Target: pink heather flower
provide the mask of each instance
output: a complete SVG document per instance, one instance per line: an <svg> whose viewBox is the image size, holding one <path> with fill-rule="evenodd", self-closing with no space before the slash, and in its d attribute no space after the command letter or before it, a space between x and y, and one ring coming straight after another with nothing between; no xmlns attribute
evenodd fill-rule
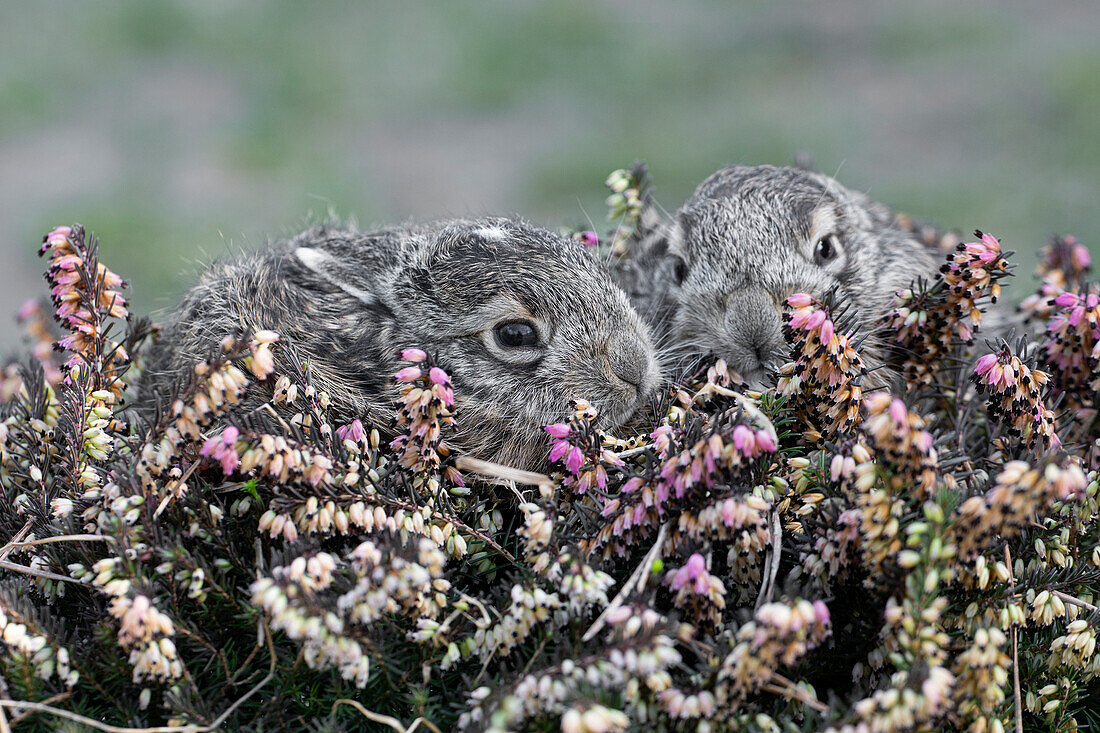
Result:
<svg viewBox="0 0 1100 733"><path fill-rule="evenodd" d="M580 447L572 446L565 463L567 470L576 475L579 471L583 463L584 454Z"/></svg>
<svg viewBox="0 0 1100 733"><path fill-rule="evenodd" d="M445 385L450 382L448 374L441 368L434 366L429 370L429 378L434 384L441 385Z"/></svg>
<svg viewBox="0 0 1100 733"><path fill-rule="evenodd" d="M427 359L427 355L425 351L417 348L406 348L401 353L402 359L416 363L424 361Z"/></svg>
<svg viewBox="0 0 1100 733"><path fill-rule="evenodd" d="M545 426L544 430L553 437L559 439L567 438L571 430L568 424L562 423L558 423Z"/></svg>
<svg viewBox="0 0 1100 733"><path fill-rule="evenodd" d="M1070 292L1064 292L1055 299L1055 303L1064 307L1075 305L1079 299L1076 293Z"/></svg>
<svg viewBox="0 0 1100 733"><path fill-rule="evenodd" d="M572 446L566 440L559 440L554 442L548 457L548 461L552 463L559 461Z"/></svg>
<svg viewBox="0 0 1100 733"><path fill-rule="evenodd" d="M895 399L891 401L890 412L891 417L896 423L903 424L907 424L907 416L908 412L904 403L899 399Z"/></svg>
<svg viewBox="0 0 1100 733"><path fill-rule="evenodd" d="M454 403L454 395L453 391L449 386L445 386L440 384L433 385L432 391L446 407L452 407Z"/></svg>
<svg viewBox="0 0 1100 733"><path fill-rule="evenodd" d="M830 620L830 613L825 603L820 600L814 600L813 605L817 622L823 625L828 625Z"/></svg>
<svg viewBox="0 0 1100 733"><path fill-rule="evenodd" d="M808 321L812 313L812 311L807 308L792 312L789 322L789 327L796 330L803 327Z"/></svg>
<svg viewBox="0 0 1100 733"><path fill-rule="evenodd" d="M1072 254L1072 259L1075 266L1082 270L1088 269L1091 264L1091 257L1087 248L1081 244L1077 244L1073 247Z"/></svg>
<svg viewBox="0 0 1100 733"><path fill-rule="evenodd" d="M755 435L755 440L756 446L766 452L774 452L777 448L776 443L771 434L764 430L758 430Z"/></svg>
<svg viewBox="0 0 1100 733"><path fill-rule="evenodd" d="M980 376L984 375L991 370L998 360L997 354L991 353L982 357L976 362L975 373Z"/></svg>
<svg viewBox="0 0 1100 733"><path fill-rule="evenodd" d="M695 592L701 594L706 593L709 586L709 578L706 571L705 560L701 554L695 552L683 567L676 571L672 579L672 589L678 591L690 582L694 583Z"/></svg>
<svg viewBox="0 0 1100 733"><path fill-rule="evenodd" d="M743 425L739 425L734 428L732 436L733 442L736 449L743 454L750 455L755 447L755 437L751 429Z"/></svg>
<svg viewBox="0 0 1100 733"><path fill-rule="evenodd" d="M987 233L982 233L981 236L982 242L990 249L998 253L1000 252L1000 244L998 239L992 235Z"/></svg>
<svg viewBox="0 0 1100 733"><path fill-rule="evenodd" d="M789 305L795 308L802 308L810 306L813 301L812 297L808 294L804 293L796 293L788 297L787 302Z"/></svg>
<svg viewBox="0 0 1100 733"><path fill-rule="evenodd" d="M804 327L808 331L816 329L827 319L827 313L823 310L815 310L808 318Z"/></svg>
<svg viewBox="0 0 1100 733"><path fill-rule="evenodd" d="M200 450L200 455L218 460L224 473L228 475L236 471L240 463L240 457L235 448L235 444L239 436L239 431L236 427L230 426L225 429L221 435L207 439Z"/></svg>
<svg viewBox="0 0 1100 733"><path fill-rule="evenodd" d="M832 459L830 467L830 476L832 481L835 482L839 479L843 471L844 465L844 456L840 454L836 454Z"/></svg>
<svg viewBox="0 0 1100 733"><path fill-rule="evenodd" d="M825 319L821 326L819 337L821 344L828 344L834 334L834 326L833 321L829 319Z"/></svg>
<svg viewBox="0 0 1100 733"><path fill-rule="evenodd" d="M422 371L419 367L413 366L409 366L398 371L395 375L395 379L400 382L414 382L422 376Z"/></svg>
<svg viewBox="0 0 1100 733"><path fill-rule="evenodd" d="M599 238L596 232L592 231L584 231L578 233L578 239L584 246L593 247L599 245Z"/></svg>
<svg viewBox="0 0 1100 733"><path fill-rule="evenodd" d="M31 317L39 308L37 299L33 298L24 302L19 309L16 317L18 322L22 323Z"/></svg>
<svg viewBox="0 0 1100 733"><path fill-rule="evenodd" d="M336 435L341 441L347 440L358 443L366 442L366 433L364 427L359 419L355 419L350 423L336 429Z"/></svg>

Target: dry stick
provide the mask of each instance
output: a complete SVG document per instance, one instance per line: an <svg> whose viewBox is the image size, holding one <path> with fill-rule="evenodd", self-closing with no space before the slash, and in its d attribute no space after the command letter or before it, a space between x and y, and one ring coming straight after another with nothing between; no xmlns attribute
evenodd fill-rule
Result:
<svg viewBox="0 0 1100 733"><path fill-rule="evenodd" d="M773 507L769 517L769 526L772 542L765 560L760 591L754 608L758 610L764 603L770 602L774 589L775 581L778 573L782 548L782 526L778 512Z"/></svg>
<svg viewBox="0 0 1100 733"><path fill-rule="evenodd" d="M652 547L609 605L600 615L582 637L582 641L588 641L595 636L606 623L607 617L616 609L620 607L636 586L637 593L645 589L646 580L649 576L652 566L664 543L670 524L666 521L660 528L657 539Z"/></svg>
<svg viewBox="0 0 1100 733"><path fill-rule="evenodd" d="M1060 591L1055 590L1050 593L1067 603L1080 607L1093 612L1100 611L1100 607L1081 600L1073 596L1064 593Z"/></svg>
<svg viewBox="0 0 1100 733"><path fill-rule="evenodd" d="M148 727L142 728L114 726L69 711L44 704L26 701L0 700L0 707L41 712L74 721L107 733L211 733L219 729L224 722L233 712L271 680L275 675L276 658L269 630L264 624L266 640L271 654L271 662L269 672L261 681L222 713L215 721L206 726L189 725Z"/></svg>
<svg viewBox="0 0 1100 733"><path fill-rule="evenodd" d="M342 698L334 701L332 711L333 716L337 707L342 704L353 706L365 717L372 721L381 723L400 733L412 733L422 724L436 733L442 733L439 728L423 717L418 718L408 727L403 726L400 721L392 717L372 712L355 700Z"/></svg>
<svg viewBox="0 0 1100 733"><path fill-rule="evenodd" d="M30 531L33 525L33 520L28 520L25 524L13 537L13 538L0 549L0 560L5 560L16 544L24 538Z"/></svg>
<svg viewBox="0 0 1100 733"><path fill-rule="evenodd" d="M53 580L84 585L81 581L47 571L39 570L0 559L0 568Z"/></svg>
<svg viewBox="0 0 1100 733"><path fill-rule="evenodd" d="M1018 628L1013 624L1012 631L1013 673L1016 733L1023 733L1022 708L1022 701L1019 674L1018 649ZM1011 593L1015 595L1015 583L1009 546L1005 545L1005 558L1009 575Z"/></svg>
<svg viewBox="0 0 1100 733"><path fill-rule="evenodd" d="M165 487L167 493L158 506L153 515L154 519L158 518L174 497L173 492L185 482L186 482L195 471L201 461L196 458L188 467L181 477Z"/></svg>
<svg viewBox="0 0 1100 733"><path fill-rule="evenodd" d="M70 697L72 693L68 691L65 691L54 695L42 701L42 704L50 705L54 703L62 701ZM13 716L11 723L16 726L33 713L26 711L17 715ZM0 715L4 712L0 707Z"/></svg>
<svg viewBox="0 0 1100 733"><path fill-rule="evenodd" d="M463 455L456 458L455 464L458 469L468 471L484 477L496 478L521 484L539 486L553 483L551 478L544 474L517 469L501 464L474 458L470 456Z"/></svg>
<svg viewBox="0 0 1100 733"><path fill-rule="evenodd" d="M812 709L823 713L828 711L828 706L810 695L791 680L774 671L771 676L771 681L765 684L762 689L769 692L800 701Z"/></svg>
<svg viewBox="0 0 1100 733"><path fill-rule="evenodd" d="M28 547L52 543L72 541L100 541L113 542L114 538L109 536L94 534L73 534L48 537L30 541L11 541L5 547L17 548L22 547Z"/></svg>

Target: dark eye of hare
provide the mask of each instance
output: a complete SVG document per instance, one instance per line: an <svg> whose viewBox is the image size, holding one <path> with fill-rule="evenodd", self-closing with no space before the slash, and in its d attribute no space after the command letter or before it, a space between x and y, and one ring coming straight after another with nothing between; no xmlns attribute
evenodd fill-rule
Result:
<svg viewBox="0 0 1100 733"><path fill-rule="evenodd" d="M840 251L839 243L835 235L828 235L818 240L815 246L814 257L816 263L820 265L833 260L839 255Z"/></svg>
<svg viewBox="0 0 1100 733"><path fill-rule="evenodd" d="M525 321L515 321L499 324L494 329L494 334L499 345L505 348L514 348L533 347L538 344L538 334L532 323Z"/></svg>

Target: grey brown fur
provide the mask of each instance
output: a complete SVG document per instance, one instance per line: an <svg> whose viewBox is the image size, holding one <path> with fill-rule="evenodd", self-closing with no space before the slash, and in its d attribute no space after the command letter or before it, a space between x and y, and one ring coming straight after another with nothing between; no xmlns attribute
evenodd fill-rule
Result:
<svg viewBox="0 0 1100 733"><path fill-rule="evenodd" d="M674 217L637 243L638 251L619 271L618 278L666 346L671 361L690 355L722 357L749 382L758 382L785 348L781 328L782 305L789 295L802 291L819 297L835 287L839 303L849 308L857 323L870 326L898 291L918 277L934 278L941 257L896 225L891 211L862 194L846 188L828 176L799 169L768 166L738 166L720 170L704 181ZM840 253L831 261L814 260L817 242L833 234Z"/></svg>
<svg viewBox="0 0 1100 733"><path fill-rule="evenodd" d="M336 227L314 227L282 245L214 264L186 296L150 358L148 383L159 389L185 372L233 330L272 329L286 337L309 363L314 383L330 395L335 411L344 418L360 417L383 429L391 423L397 390L390 377L403 365L398 352L410 346L427 350L452 375L459 431L453 443L478 457L527 468L540 466L546 453L543 426L568 416L570 399L587 398L599 411L610 428L626 420L655 389L660 373L647 329L601 263L577 245L551 232L512 219L482 218L384 229L367 233ZM538 324L539 346L519 352L502 348L492 333L496 324L522 318Z"/></svg>

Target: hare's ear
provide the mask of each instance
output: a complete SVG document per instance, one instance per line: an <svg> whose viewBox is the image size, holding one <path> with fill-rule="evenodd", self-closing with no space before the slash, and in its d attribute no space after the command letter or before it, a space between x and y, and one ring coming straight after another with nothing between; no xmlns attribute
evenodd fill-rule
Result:
<svg viewBox="0 0 1100 733"><path fill-rule="evenodd" d="M312 230L296 238L292 243L292 255L305 269L362 302L368 307L386 307L401 263L401 240L394 233L382 232L365 236L346 232L316 231Z"/></svg>

